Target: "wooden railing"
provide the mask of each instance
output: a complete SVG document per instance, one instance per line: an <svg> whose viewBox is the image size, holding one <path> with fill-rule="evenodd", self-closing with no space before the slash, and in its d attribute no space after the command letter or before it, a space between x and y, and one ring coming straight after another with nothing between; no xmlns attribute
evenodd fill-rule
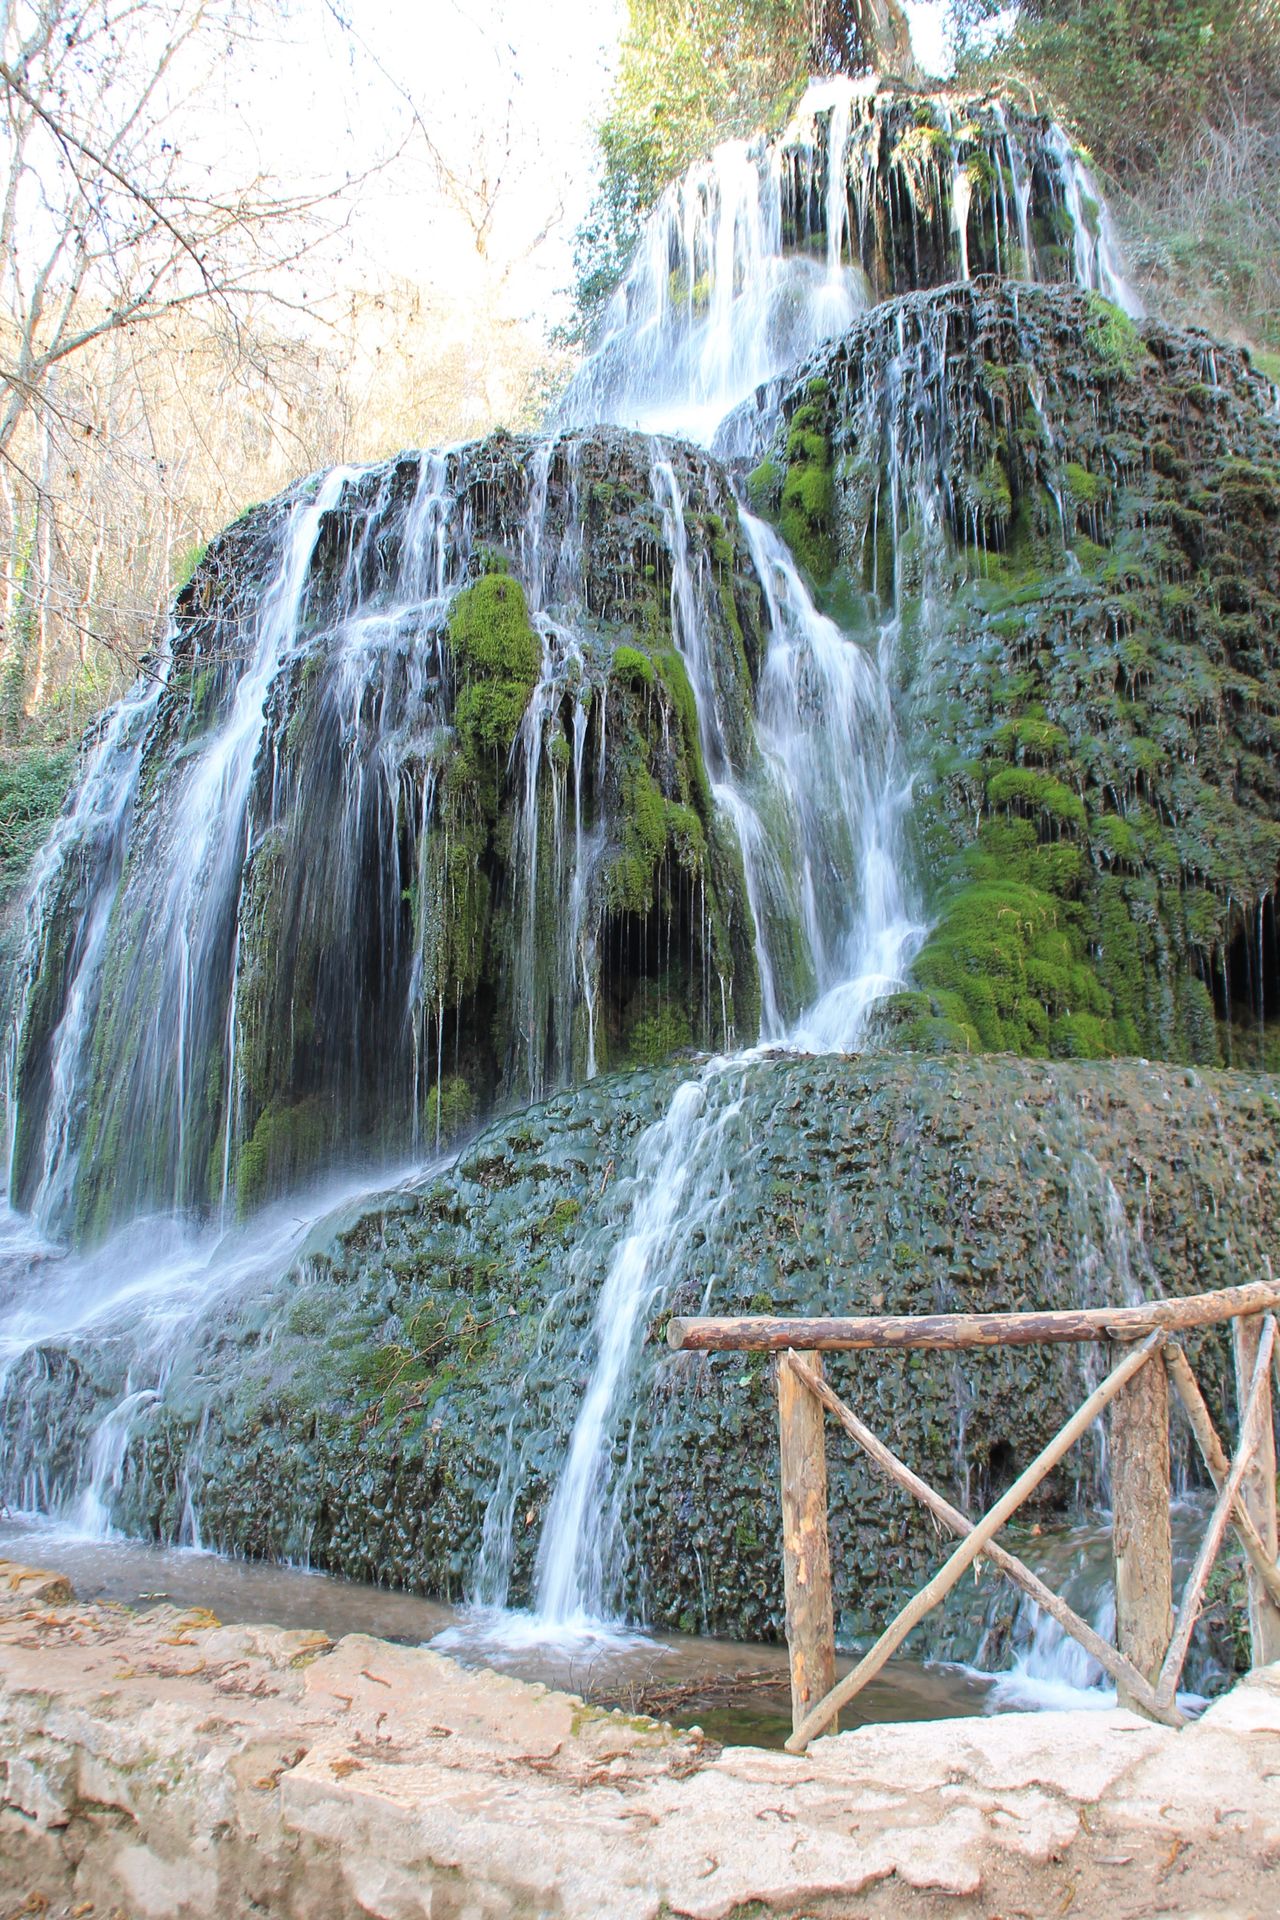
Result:
<svg viewBox="0 0 1280 1920"><path fill-rule="evenodd" d="M829 1318L674 1318L667 1329L670 1347L686 1351L770 1351L776 1353L787 1637L790 1656L793 1726L787 1749L799 1753L821 1731L838 1726L838 1715L982 1555L1061 1625L1115 1681L1120 1702L1164 1724L1181 1725L1176 1693L1209 1576L1230 1526L1247 1559L1249 1622L1254 1666L1280 1659L1280 1573L1277 1536L1276 1461L1269 1374L1280 1367L1274 1310L1280 1306L1280 1282L1260 1282L1207 1294L1128 1307L1077 1311ZM1063 1341L1129 1343L1128 1351L986 1515L976 1523L931 1487L872 1432L823 1377L822 1351L960 1349ZM886 1479L918 1500L961 1543L846 1676L836 1683L824 1415L831 1414ZM994 1536L1108 1406L1118 1644L1112 1646ZM1174 1614L1170 1512L1169 1389L1173 1385L1218 1496ZM1227 1457L1177 1333L1229 1321L1232 1327L1240 1431L1234 1455Z"/></svg>

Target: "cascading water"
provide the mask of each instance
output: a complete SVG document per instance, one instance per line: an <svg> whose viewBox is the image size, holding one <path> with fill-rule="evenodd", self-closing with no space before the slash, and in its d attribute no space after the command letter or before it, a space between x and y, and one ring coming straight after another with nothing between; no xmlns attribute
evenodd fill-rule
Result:
<svg viewBox="0 0 1280 1920"><path fill-rule="evenodd" d="M710 442L725 416L773 377L803 361L817 344L841 334L872 300L989 272L1021 280L1067 281L1102 293L1133 314L1142 307L1123 275L1109 217L1093 180L1061 128L1042 120L1010 115L999 99L903 96L866 81L831 79L812 83L781 135L727 142L665 190L646 224L635 258L604 314L599 339L562 400L558 414L565 425L587 426L603 420Z"/></svg>
<svg viewBox="0 0 1280 1920"><path fill-rule="evenodd" d="M882 1001L904 986L926 931L907 849L913 777L897 726L902 686L940 640L960 518L945 397L946 322L896 303L848 380L860 454L830 476L859 540L837 622L815 604L801 556L747 501L743 470L776 429L779 378L888 294L992 272L1096 288L1130 305L1091 181L1059 131L986 102L922 101L838 81L811 88L782 137L727 145L665 194L551 433L338 471L303 487L275 515L229 534L188 591L151 678L114 716L36 877L21 1006L11 1049L12 1197L45 1227L94 1240L131 1215L243 1211L330 1163L441 1150L475 1118L618 1066L714 1047L645 1136L600 1228L575 1245L569 1289L547 1307L537 1336L579 1398L561 1456L544 1406L516 1406L472 1585L488 1608L512 1598L515 1529L531 1484L546 1510L531 1573L537 1632L590 1629L638 1610L627 1503L646 1336L760 1144L744 1120L733 1047L756 1042L812 1054L865 1047ZM257 1226L216 1245L173 1223L174 1243L124 1285L136 1228L65 1264L51 1313L34 1319L24 1298L1 1326L11 1357L111 1330L137 1353L122 1390L41 1475L53 1436L24 1434L5 1465L23 1501L107 1529L131 1448L165 1394L169 1363L192 1315L296 1255L298 1238ZM195 1455L184 1465L183 1535L200 1538ZM246 542L264 591L225 586ZM680 435L738 461L735 480Z"/></svg>

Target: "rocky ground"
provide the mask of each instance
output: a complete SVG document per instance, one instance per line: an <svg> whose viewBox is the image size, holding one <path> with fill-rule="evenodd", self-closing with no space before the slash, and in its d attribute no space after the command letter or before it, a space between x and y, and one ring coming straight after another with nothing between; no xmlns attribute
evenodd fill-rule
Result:
<svg viewBox="0 0 1280 1920"><path fill-rule="evenodd" d="M220 1625L210 1614L79 1605L61 1577L0 1562L0 1911L56 1920L213 1920L252 1913L329 1920L510 1920L517 1917L724 1920L771 1913L815 1920L914 1916L1189 1915L1259 1920L1280 1908L1280 1666L1257 1672L1182 1733L1157 1728L1121 1711L874 1726L818 1742L804 1759L750 1748L719 1749L697 1735L584 1707L577 1699L370 1638Z"/></svg>

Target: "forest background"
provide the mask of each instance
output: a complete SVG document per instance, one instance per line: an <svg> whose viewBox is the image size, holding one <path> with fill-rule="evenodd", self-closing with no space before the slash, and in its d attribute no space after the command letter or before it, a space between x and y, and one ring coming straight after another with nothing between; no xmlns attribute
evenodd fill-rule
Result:
<svg viewBox="0 0 1280 1920"><path fill-rule="evenodd" d="M909 81L1003 90L1064 122L1104 183L1142 296L1155 313L1245 343L1280 383L1280 0L907 0L776 0L631 0L616 12L560 0L534 23L512 0L441 0L420 74L332 0L0 0L0 897L14 889L70 782L85 725L134 678L211 535L250 505L316 468L536 423L622 270L644 216L666 184L719 139L782 123L811 71L877 69ZM327 95L299 85L302 71L326 73Z"/></svg>

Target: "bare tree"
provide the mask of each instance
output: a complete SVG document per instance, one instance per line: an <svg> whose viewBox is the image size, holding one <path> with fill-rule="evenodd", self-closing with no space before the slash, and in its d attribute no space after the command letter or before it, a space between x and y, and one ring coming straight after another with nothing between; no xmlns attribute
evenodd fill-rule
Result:
<svg viewBox="0 0 1280 1920"><path fill-rule="evenodd" d="M8 391L0 416L0 457L7 455L25 413L48 404L53 369L106 333L209 304L233 321L244 302L315 242L307 217L333 194L288 195L258 176L225 186L185 150L181 122L213 59L234 46L242 31L238 0L0 0L0 104L3 151L0 155L0 298L7 335L4 375Z"/></svg>
<svg viewBox="0 0 1280 1920"><path fill-rule="evenodd" d="M255 306L289 304L288 269L344 218L346 181L302 195L286 192L252 169L239 177L188 138L217 63L245 51L248 0L0 0L0 461L9 537L3 544L6 685L21 661L22 709L29 715L44 702L53 626L87 628L101 599L106 563L107 492L143 506L131 468L149 463L137 425L141 390L122 400L141 336L203 321L223 340L246 344ZM69 566L68 549L85 547L84 510L91 471L97 488L97 525L83 565ZM173 498L172 475L153 453L144 499ZM169 557L171 530L159 563L150 537L148 576Z"/></svg>

